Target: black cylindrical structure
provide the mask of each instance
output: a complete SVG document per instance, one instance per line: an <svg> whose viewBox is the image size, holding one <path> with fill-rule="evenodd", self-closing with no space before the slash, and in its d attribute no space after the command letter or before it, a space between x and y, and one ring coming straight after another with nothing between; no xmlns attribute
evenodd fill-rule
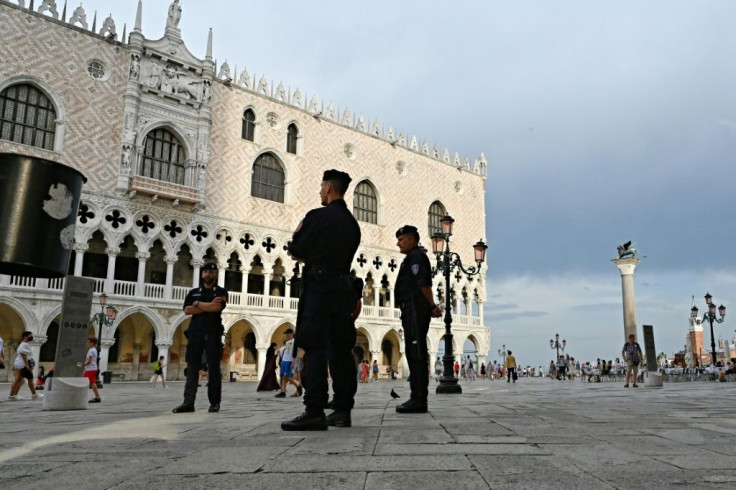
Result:
<svg viewBox="0 0 736 490"><path fill-rule="evenodd" d="M74 232L82 186L86 179L79 171L59 163L44 159L16 154L0 153L0 238L0 274L48 278L62 277L66 275L71 250L74 243Z"/></svg>

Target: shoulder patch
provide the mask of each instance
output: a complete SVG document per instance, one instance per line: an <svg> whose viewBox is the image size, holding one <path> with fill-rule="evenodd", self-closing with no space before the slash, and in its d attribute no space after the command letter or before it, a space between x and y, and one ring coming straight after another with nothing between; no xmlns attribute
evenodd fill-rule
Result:
<svg viewBox="0 0 736 490"><path fill-rule="evenodd" d="M419 264L412 264L411 269L413 274L416 275L419 273Z"/></svg>

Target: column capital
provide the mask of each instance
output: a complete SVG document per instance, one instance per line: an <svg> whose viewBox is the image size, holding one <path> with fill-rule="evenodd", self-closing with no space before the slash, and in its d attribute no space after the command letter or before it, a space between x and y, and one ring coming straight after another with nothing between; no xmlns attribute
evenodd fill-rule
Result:
<svg viewBox="0 0 736 490"><path fill-rule="evenodd" d="M105 249L106 254L109 256L117 256L119 255L121 251L119 248L113 247L109 247Z"/></svg>
<svg viewBox="0 0 736 490"><path fill-rule="evenodd" d="M201 267L204 265L204 261L202 260L196 259L192 259L190 263L193 267Z"/></svg>
<svg viewBox="0 0 736 490"><path fill-rule="evenodd" d="M173 345L173 341L167 340L160 340L162 341L156 340L155 345L159 348L169 348Z"/></svg>
<svg viewBox="0 0 736 490"><path fill-rule="evenodd" d="M622 275L633 275L636 265L641 261L636 258L625 258L623 259L613 259L611 260L617 267Z"/></svg>
<svg viewBox="0 0 736 490"><path fill-rule="evenodd" d="M33 336L33 340L28 343L32 346L40 346L44 344L48 339L48 337L44 335L38 335L34 334Z"/></svg>
<svg viewBox="0 0 736 490"><path fill-rule="evenodd" d="M78 253L82 253L86 252L89 248L87 244L88 243L75 243L72 247L74 251Z"/></svg>
<svg viewBox="0 0 736 490"><path fill-rule="evenodd" d="M100 339L99 342L103 348L108 348L115 344L115 339L113 338L103 338L105 339Z"/></svg>
<svg viewBox="0 0 736 490"><path fill-rule="evenodd" d="M246 274L250 272L251 268L247 266L241 266L239 269L240 272L244 274Z"/></svg>
<svg viewBox="0 0 736 490"><path fill-rule="evenodd" d="M165 258L165 262L168 264L174 264L178 261L178 257L176 256L166 256Z"/></svg>
<svg viewBox="0 0 736 490"><path fill-rule="evenodd" d="M146 252L137 252L136 254L136 258L140 260L146 260L150 258L150 253Z"/></svg>

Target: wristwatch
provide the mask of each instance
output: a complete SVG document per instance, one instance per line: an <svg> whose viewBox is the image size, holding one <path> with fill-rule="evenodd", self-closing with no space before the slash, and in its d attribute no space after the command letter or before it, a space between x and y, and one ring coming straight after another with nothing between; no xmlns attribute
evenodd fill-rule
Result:
<svg viewBox="0 0 736 490"><path fill-rule="evenodd" d="M198 307L200 302L198 301L194 301L193 304L194 307Z"/></svg>

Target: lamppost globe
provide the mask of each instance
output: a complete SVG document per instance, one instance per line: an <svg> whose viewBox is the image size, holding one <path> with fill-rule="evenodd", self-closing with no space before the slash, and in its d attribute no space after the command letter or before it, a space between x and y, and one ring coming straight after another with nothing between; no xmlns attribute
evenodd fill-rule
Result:
<svg viewBox="0 0 736 490"><path fill-rule="evenodd" d="M726 308L722 303L717 309L715 303L712 301L713 297L708 291L704 297L708 309L706 313L704 313L702 321L706 321L710 324L711 346L711 361L713 366L716 366L717 358L714 335L713 323L723 323L725 319ZM698 318L699 311L697 307L693 306L691 309L691 318ZM716 312L717 310L720 318L717 317Z"/></svg>

